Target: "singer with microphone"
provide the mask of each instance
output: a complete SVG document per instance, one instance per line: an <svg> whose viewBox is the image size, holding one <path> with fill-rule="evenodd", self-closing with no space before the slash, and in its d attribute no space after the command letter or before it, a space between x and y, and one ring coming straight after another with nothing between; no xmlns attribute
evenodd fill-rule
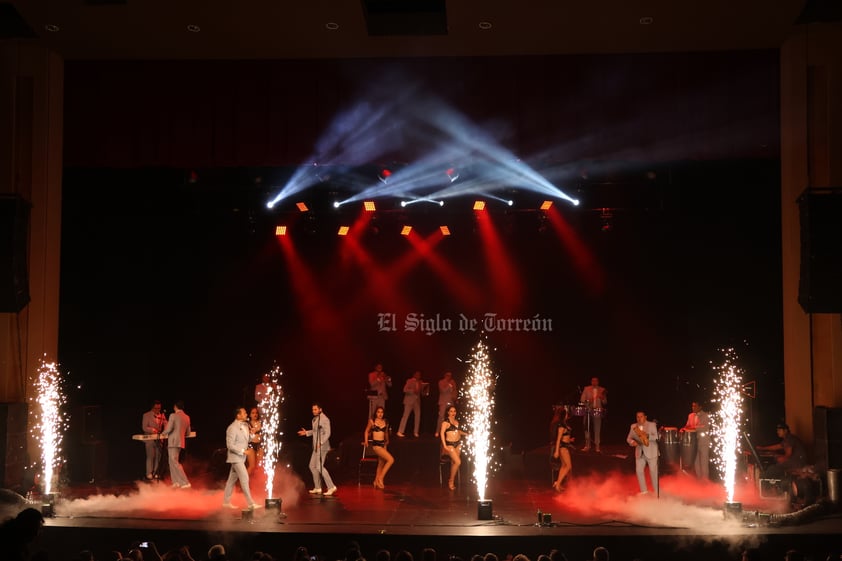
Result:
<svg viewBox="0 0 842 561"><path fill-rule="evenodd" d="M311 436L313 448L309 467L313 476L314 486L308 493L312 494L330 496L336 493L337 489L324 465L327 453L331 449L329 440L331 433L330 421L318 403L312 403L312 428L308 430L302 428L296 433L300 436ZM323 482L326 489L323 494Z"/></svg>
<svg viewBox="0 0 842 561"><path fill-rule="evenodd" d="M636 416L636 422L632 424L626 440L629 445L635 448L636 473L641 495L649 494L645 477L645 468L648 464L654 494L659 497L658 455L659 457L657 424L648 420L645 411L637 411Z"/></svg>

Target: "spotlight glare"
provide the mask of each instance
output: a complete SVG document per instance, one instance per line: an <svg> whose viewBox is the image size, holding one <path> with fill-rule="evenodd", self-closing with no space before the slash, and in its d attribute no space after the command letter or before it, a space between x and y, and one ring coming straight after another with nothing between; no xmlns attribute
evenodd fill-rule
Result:
<svg viewBox="0 0 842 561"><path fill-rule="evenodd" d="M473 206L473 210L477 211L481 211L485 209L485 202L483 201L478 200L474 202Z"/></svg>
<svg viewBox="0 0 842 561"><path fill-rule="evenodd" d="M340 206L340 202L336 201L334 201L333 206L335 208L339 208Z"/></svg>
<svg viewBox="0 0 842 561"><path fill-rule="evenodd" d="M441 232L443 236L449 236L452 234L451 233L448 226L444 225L440 226L440 232Z"/></svg>
<svg viewBox="0 0 842 561"><path fill-rule="evenodd" d="M364 203L364 207L365 211L370 212L372 212L376 210L376 206L374 201L365 201Z"/></svg>
<svg viewBox="0 0 842 561"><path fill-rule="evenodd" d="M341 236L346 236L351 228L348 226L340 226L338 231L338 235Z"/></svg>
<svg viewBox="0 0 842 561"><path fill-rule="evenodd" d="M276 236L286 236L287 232L287 226L285 225L278 225L280 226L276 226L275 233Z"/></svg>
<svg viewBox="0 0 842 561"><path fill-rule="evenodd" d="M309 209L305 203L303 202L300 202L296 203L296 206L300 212L307 212Z"/></svg>
<svg viewBox="0 0 842 561"><path fill-rule="evenodd" d="M407 203L406 201L401 201L400 203L401 207L406 207Z"/></svg>
<svg viewBox="0 0 842 561"><path fill-rule="evenodd" d="M573 202L574 206L578 206L580 203L580 201L575 199L571 202Z"/></svg>
<svg viewBox="0 0 842 561"><path fill-rule="evenodd" d="M544 200L540 207L541 210L548 210L552 207L552 203L553 204L551 200Z"/></svg>
<svg viewBox="0 0 842 561"><path fill-rule="evenodd" d="M438 203L440 207L443 207L445 203L443 202L445 201L439 201L439 203Z"/></svg>
<svg viewBox="0 0 842 561"><path fill-rule="evenodd" d="M413 227L406 225L404 226L403 226L401 231L401 235L406 236L408 236L410 233Z"/></svg>
<svg viewBox="0 0 842 561"><path fill-rule="evenodd" d="M507 203L509 207L513 206L513 200L508 200Z"/></svg>
<svg viewBox="0 0 842 561"><path fill-rule="evenodd" d="M272 209L274 206L274 201L269 201L266 206L267 206L268 209Z"/></svg>

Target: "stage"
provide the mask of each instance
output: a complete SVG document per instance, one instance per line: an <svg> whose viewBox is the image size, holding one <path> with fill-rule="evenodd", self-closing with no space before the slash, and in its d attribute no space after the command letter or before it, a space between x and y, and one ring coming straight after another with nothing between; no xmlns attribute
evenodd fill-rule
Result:
<svg viewBox="0 0 842 561"><path fill-rule="evenodd" d="M697 481L693 476L664 467L660 495L640 495L627 447L603 448L603 454L574 452L574 475L562 494L550 489L550 471L545 448L506 457L489 483L486 499L491 500L492 519L480 520L477 494L465 465L456 492L439 485L437 457L430 470L429 453L436 445L432 437L394 443L395 468L386 478L386 490L376 490L366 474L359 483L357 466L337 457L331 465L340 490L332 497L310 496L311 479L290 464L279 469L273 494L282 499L280 509L237 510L221 508L224 479L187 465L193 488L173 489L166 483L133 482L73 486L63 490L55 506L55 517L48 518L43 536L32 550L47 550L51 559L71 558L81 549L92 549L99 560L115 549L125 553L134 542L153 541L161 552L187 544L199 560L213 543L223 543L235 559L247 559L257 550L269 552L277 559L291 559L297 547L306 546L311 554L328 560L342 558L348 542L355 540L368 560L382 547L394 553L405 548L417 557L424 547L434 547L440 556L458 556L467 560L473 553L525 554L531 558L558 548L571 560L589 558L594 547L607 546L614 559L670 559L679 551L683 559L739 559L740 550L757 547L765 558L781 559L786 549L797 548L820 560L841 547L842 522L838 506L822 500L810 506L795 505L783 495L761 495L757 484L741 479L734 499L742 504L742 513L725 516L725 491L720 483ZM265 480L255 476L251 486L254 496L263 504ZM242 507L245 503L238 490L232 502Z"/></svg>

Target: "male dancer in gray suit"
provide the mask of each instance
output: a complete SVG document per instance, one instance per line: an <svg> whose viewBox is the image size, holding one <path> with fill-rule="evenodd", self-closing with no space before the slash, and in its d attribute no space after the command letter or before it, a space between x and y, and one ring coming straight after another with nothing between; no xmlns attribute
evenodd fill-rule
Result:
<svg viewBox="0 0 842 561"><path fill-rule="evenodd" d="M635 447L636 467L636 472L641 495L648 494L644 470L648 463L654 493L659 496L658 457L659 453L658 446L658 435L656 423L647 420L646 412L638 411L636 415L636 422L632 424L626 440L630 446Z"/></svg>
<svg viewBox="0 0 842 561"><path fill-rule="evenodd" d="M168 437L168 453L169 467L173 488L190 488L191 485L180 462L179 457L182 450L185 446L187 436L190 431L190 417L183 411L183 401L177 401L173 406L174 411L170 415L166 429L161 433L160 438Z"/></svg>
<svg viewBox="0 0 842 561"><path fill-rule="evenodd" d="M224 489L223 506L229 508L238 508L230 503L236 481L239 480L244 495L250 509L261 508L252 498L249 486L249 477L245 465L246 458L245 454L250 440L250 433L246 423L247 413L245 408L237 408L235 419L228 427L226 433L226 439L227 457L226 462L230 464L229 476Z"/></svg>
<svg viewBox="0 0 842 561"><path fill-rule="evenodd" d="M310 494L322 494L322 482L327 487L324 496L334 495L337 489L324 465L327 452L331 449L329 440L331 433L330 419L323 412L319 403L313 403L312 408L312 430L300 429L297 434L301 436L312 436L313 449L309 466L314 480L314 488L309 491Z"/></svg>

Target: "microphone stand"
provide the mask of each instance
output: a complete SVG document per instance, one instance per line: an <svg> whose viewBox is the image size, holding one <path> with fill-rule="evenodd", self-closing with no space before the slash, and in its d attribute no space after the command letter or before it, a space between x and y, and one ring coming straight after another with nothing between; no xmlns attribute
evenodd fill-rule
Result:
<svg viewBox="0 0 842 561"><path fill-rule="evenodd" d="M322 474L324 458L323 453L321 438L321 424L320 426L321 413L317 416L316 427L317 425L316 436L316 452L318 453L319 465L319 477L320 487L324 486L323 474ZM324 492L323 491L320 495L320 499L323 503L325 499Z"/></svg>

